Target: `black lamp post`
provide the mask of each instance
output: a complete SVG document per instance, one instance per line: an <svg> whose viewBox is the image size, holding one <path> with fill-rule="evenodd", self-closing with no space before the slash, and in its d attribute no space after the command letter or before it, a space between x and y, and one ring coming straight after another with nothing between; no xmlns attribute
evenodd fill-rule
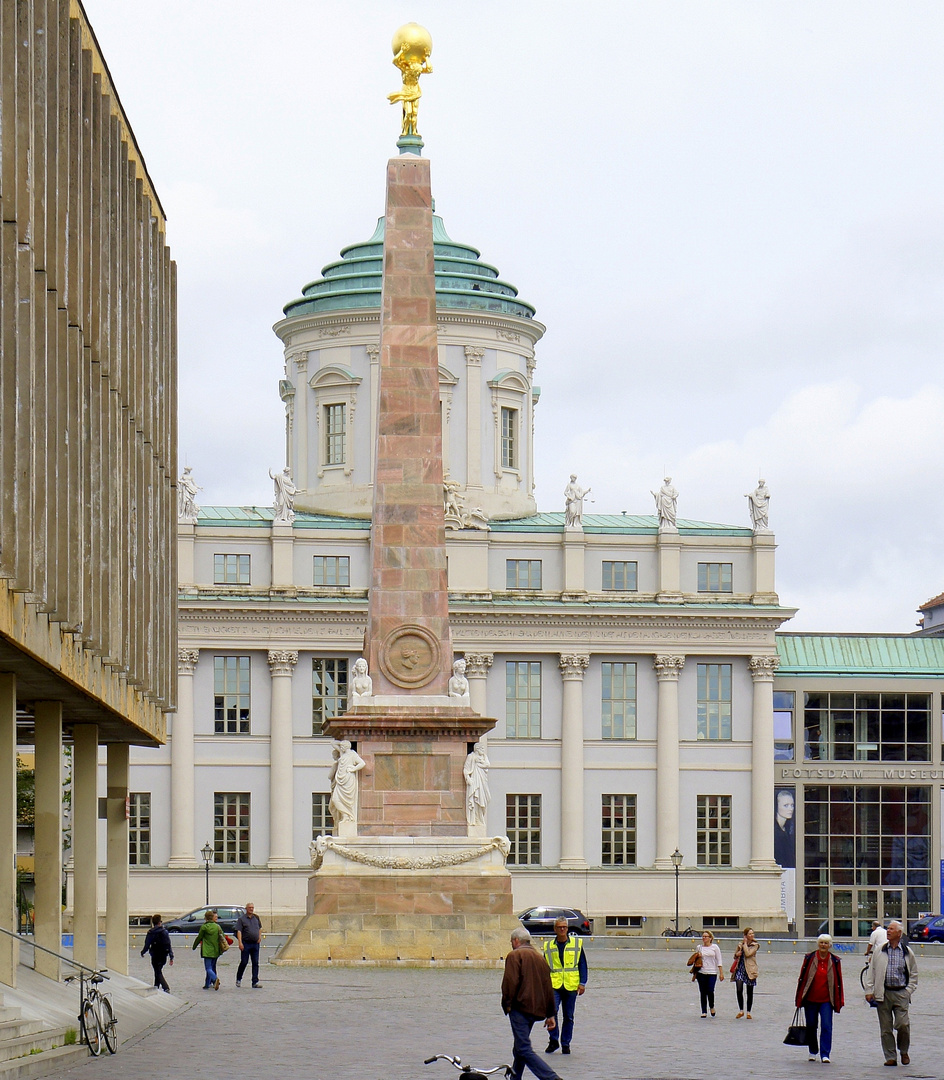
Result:
<svg viewBox="0 0 944 1080"><path fill-rule="evenodd" d="M676 848L669 857L672 860L672 864L675 868L675 936L678 937L678 868L682 863L684 855Z"/></svg>
<svg viewBox="0 0 944 1080"><path fill-rule="evenodd" d="M213 855L213 850L208 841L202 849L202 855L205 863L206 883L206 898L205 903L208 908L209 904L209 870Z"/></svg>

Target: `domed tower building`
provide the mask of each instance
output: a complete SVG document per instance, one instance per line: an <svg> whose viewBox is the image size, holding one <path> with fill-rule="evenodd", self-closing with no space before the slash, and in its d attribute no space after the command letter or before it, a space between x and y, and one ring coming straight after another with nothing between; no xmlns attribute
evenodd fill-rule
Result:
<svg viewBox="0 0 944 1080"><path fill-rule="evenodd" d="M477 513L477 522L517 519L534 514L534 413L540 390L534 385L535 347L546 329L534 318L535 308L518 298L518 290L500 277L497 268L481 260L478 249L451 240L441 217L433 216L444 474L459 505ZM295 509L328 515L367 519L371 511L378 396L380 315L383 262L384 221L381 217L371 238L343 249L340 259L324 267L321 278L303 288L302 297L285 305L285 317L274 328L285 349L285 377L279 388L286 405L287 459L297 491Z"/></svg>

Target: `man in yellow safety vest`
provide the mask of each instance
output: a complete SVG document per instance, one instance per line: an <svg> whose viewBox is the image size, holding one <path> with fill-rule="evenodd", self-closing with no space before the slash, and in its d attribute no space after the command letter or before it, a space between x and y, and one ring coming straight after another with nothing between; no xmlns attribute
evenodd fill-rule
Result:
<svg viewBox="0 0 944 1080"><path fill-rule="evenodd" d="M557 1021L557 1009L563 1014L563 1026L556 1025L556 1029L551 1029L549 1042L545 1052L552 1053L560 1047L563 1054L569 1054L574 1025L574 1016L577 996L584 994L588 977L588 966L581 939L576 933L570 933L567 918L558 918L555 923L555 937L545 941L543 948L544 957L550 969L551 979L556 1004L555 1021ZM560 1040L554 1037L560 1031Z"/></svg>

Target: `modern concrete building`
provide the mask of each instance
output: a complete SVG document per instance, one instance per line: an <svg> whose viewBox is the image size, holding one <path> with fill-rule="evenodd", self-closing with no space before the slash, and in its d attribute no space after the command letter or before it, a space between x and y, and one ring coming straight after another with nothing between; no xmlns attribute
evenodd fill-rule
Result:
<svg viewBox="0 0 944 1080"><path fill-rule="evenodd" d="M25 1L0 7L0 259L0 768L0 929L15 927L16 745L30 744L35 756L35 943L61 952L63 865L63 744L72 743L75 959L95 966L100 911L105 910L109 968L127 971L128 865L127 802L129 746L159 746L176 696L176 361L175 268L166 245L164 214L85 13L77 0ZM104 746L105 872L99 893L99 794L97 779L99 748ZM13 983L18 955L17 942L0 933L0 982ZM60 960L37 949L36 969L58 978Z"/></svg>

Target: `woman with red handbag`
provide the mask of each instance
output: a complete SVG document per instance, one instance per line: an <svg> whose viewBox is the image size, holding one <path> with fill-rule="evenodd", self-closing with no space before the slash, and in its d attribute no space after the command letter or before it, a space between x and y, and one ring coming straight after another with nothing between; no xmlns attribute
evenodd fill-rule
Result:
<svg viewBox="0 0 944 1080"><path fill-rule="evenodd" d="M752 1019L751 1010L758 971L756 959L758 944L755 940L752 928L748 927L743 932L743 940L736 948L731 970L736 990L739 1011L735 1017L739 1019L745 1017L744 1004L744 991L746 986L747 1005L746 1018Z"/></svg>

